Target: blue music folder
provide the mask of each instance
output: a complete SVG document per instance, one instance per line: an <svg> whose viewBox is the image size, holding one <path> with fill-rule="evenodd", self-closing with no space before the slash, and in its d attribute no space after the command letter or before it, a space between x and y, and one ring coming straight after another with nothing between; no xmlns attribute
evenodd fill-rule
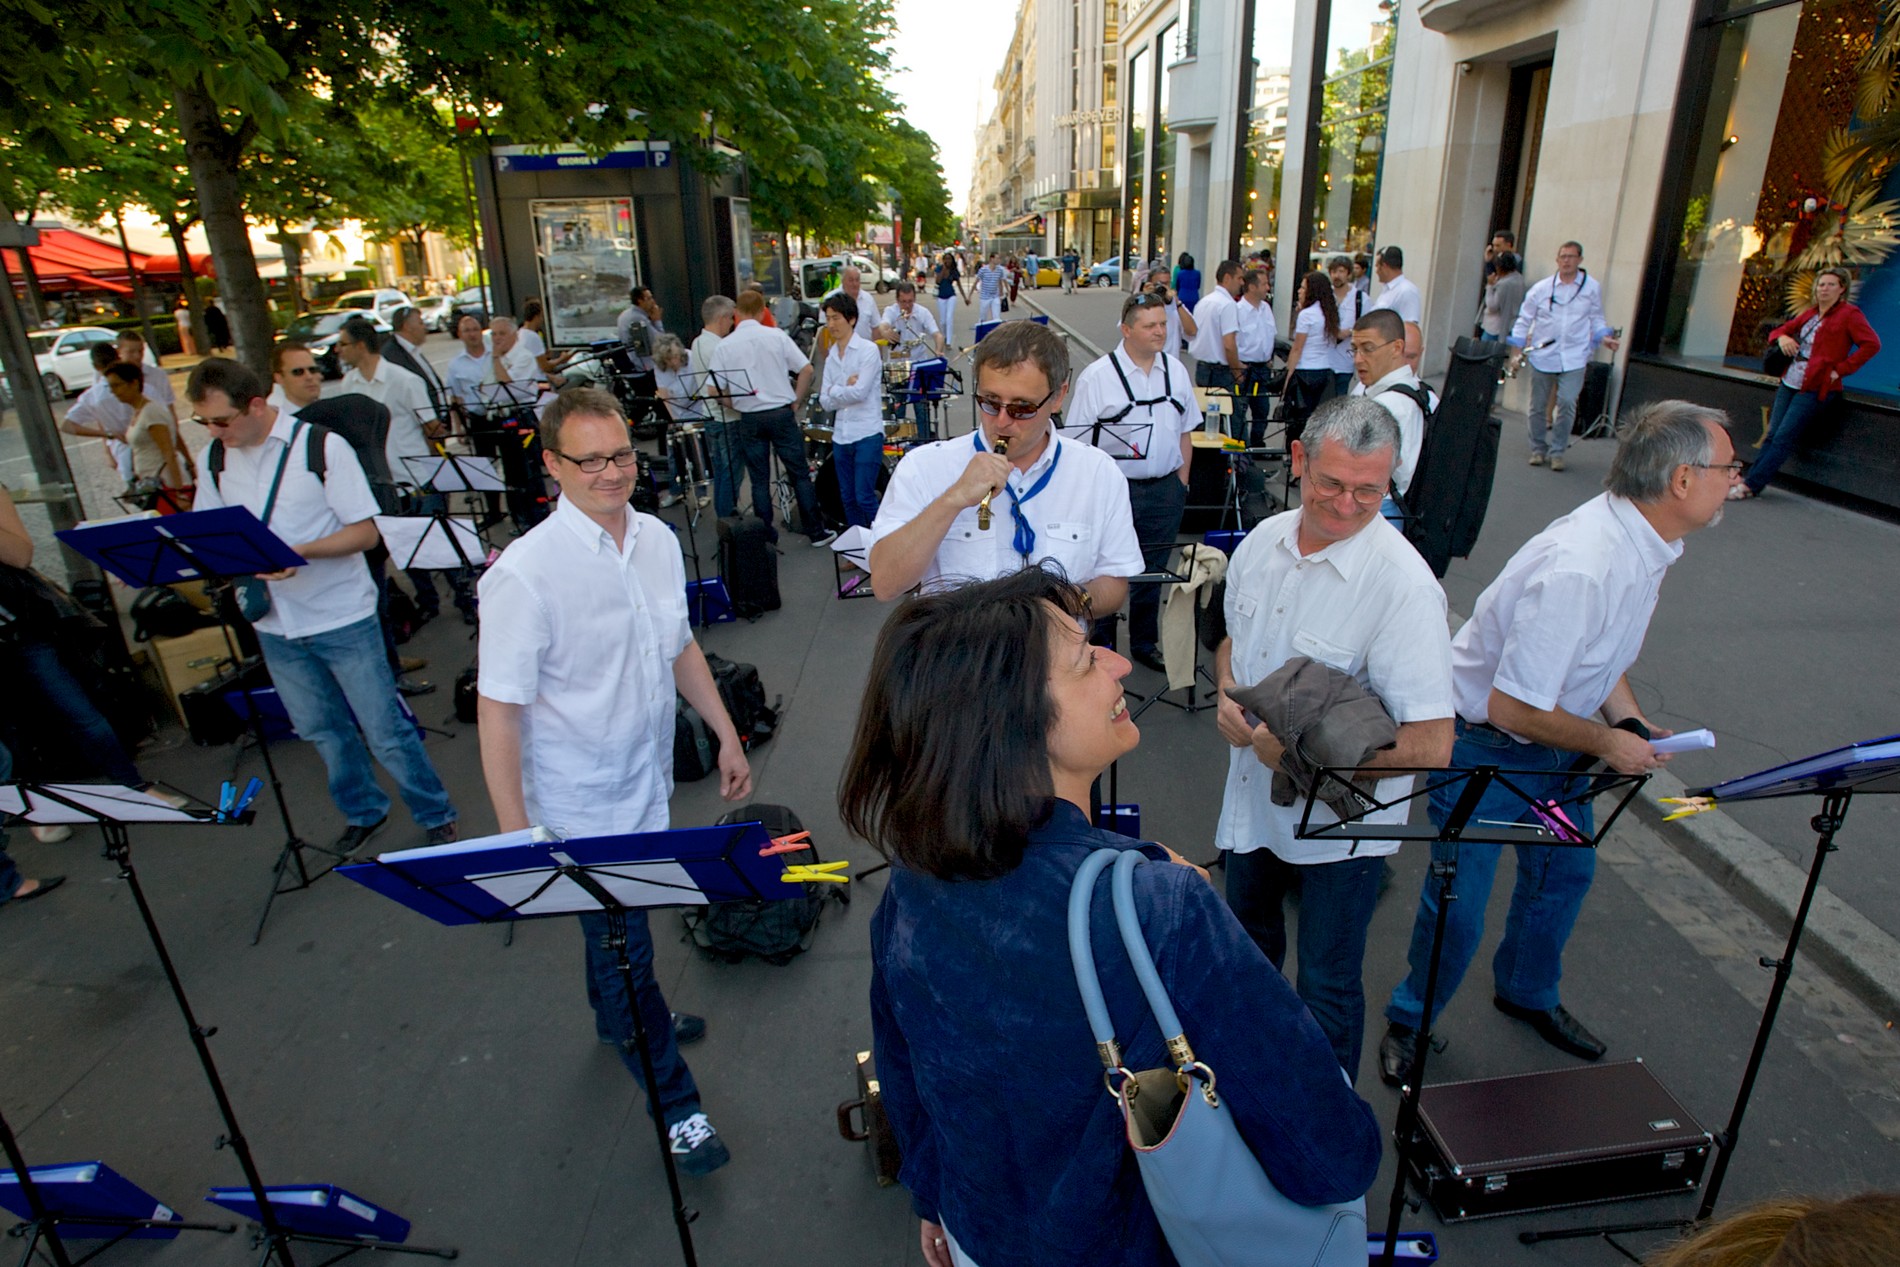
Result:
<svg viewBox="0 0 1900 1267"><path fill-rule="evenodd" d="M1714 798L1718 803L1755 799L1764 799L1849 788L1861 793L1900 793L1900 734L1850 745L1703 788L1689 790L1689 796Z"/></svg>
<svg viewBox="0 0 1900 1267"><path fill-rule="evenodd" d="M60 1217L59 1234L62 1239L109 1238L176 1239L178 1230L163 1227L128 1230L119 1227L62 1221L75 1218L140 1219L181 1222L178 1214L100 1161L29 1167L29 1172L49 1213ZM14 1170L0 1170L0 1206L23 1219L31 1219L33 1214Z"/></svg>
<svg viewBox="0 0 1900 1267"><path fill-rule="evenodd" d="M164 516L142 515L93 523L55 532L59 539L121 580L135 587L262 573L303 566L307 562L244 507L234 506Z"/></svg>
<svg viewBox="0 0 1900 1267"><path fill-rule="evenodd" d="M366 1239L398 1244L407 1240L412 1225L406 1220L334 1185L311 1184L307 1185L269 1185L264 1188L275 1218L285 1230L306 1235ZM204 1200L257 1220L259 1207L249 1187L214 1187Z"/></svg>
<svg viewBox="0 0 1900 1267"><path fill-rule="evenodd" d="M761 856L760 850L770 845L770 835L758 821L656 832L561 840L538 828L450 844L382 854L372 861L337 867L337 872L444 925L458 925L601 911L601 903L561 868L579 867L626 908L702 905L739 900L783 900L806 896L804 884L781 882L787 864L801 861L800 854Z"/></svg>

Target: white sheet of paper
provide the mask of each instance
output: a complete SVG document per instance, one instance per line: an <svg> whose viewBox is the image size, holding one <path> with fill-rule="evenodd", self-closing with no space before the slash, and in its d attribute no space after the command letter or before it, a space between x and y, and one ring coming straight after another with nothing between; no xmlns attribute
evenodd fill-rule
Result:
<svg viewBox="0 0 1900 1267"><path fill-rule="evenodd" d="M846 556L851 561L863 564L868 563L868 553L872 543L870 530L860 525L853 525L838 534L829 547L836 553Z"/></svg>
<svg viewBox="0 0 1900 1267"><path fill-rule="evenodd" d="M487 549L475 531L473 520L456 518L439 521L432 517L412 516L376 516L375 521L394 563L401 568L456 569L464 566L464 556L469 565L480 566L487 556ZM459 557L442 522L451 526L456 540L460 542L462 553Z"/></svg>
<svg viewBox="0 0 1900 1267"><path fill-rule="evenodd" d="M1672 754L1700 750L1713 750L1716 746L1715 736L1706 727L1676 734L1660 739L1652 740L1651 745L1656 752L1663 754Z"/></svg>
<svg viewBox="0 0 1900 1267"><path fill-rule="evenodd" d="M679 905L704 902L704 895L681 864L670 862L619 864L588 869L595 881L626 906ZM538 896L516 908L522 916L600 910L600 903L579 884L564 876L556 879ZM468 877L481 889L510 906L521 903L549 880L550 870Z"/></svg>
<svg viewBox="0 0 1900 1267"><path fill-rule="evenodd" d="M202 821L158 798L129 787L109 784L45 784L46 789L80 806L76 809L39 793L23 793L21 784L0 785L0 813L19 815L36 824L80 824L101 821L128 822L193 822Z"/></svg>
<svg viewBox="0 0 1900 1267"><path fill-rule="evenodd" d="M504 492L508 486L497 472L494 458L458 455L453 460L445 456L420 457L405 455L401 459L406 467L409 480L419 487L432 487L437 492L479 491Z"/></svg>

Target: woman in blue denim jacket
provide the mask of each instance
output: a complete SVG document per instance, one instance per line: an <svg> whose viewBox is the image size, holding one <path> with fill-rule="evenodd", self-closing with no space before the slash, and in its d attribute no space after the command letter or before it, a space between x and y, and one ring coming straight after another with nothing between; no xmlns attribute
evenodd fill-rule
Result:
<svg viewBox="0 0 1900 1267"><path fill-rule="evenodd" d="M1282 976L1255 947L1203 873L1165 848L1092 828L1085 813L1092 780L1139 741L1121 692L1129 661L1089 642L1085 591L1035 568L1006 578L912 599L895 611L880 638L841 790L843 823L894 860L890 883L872 923L872 1015L877 1067L930 1267L1112 1267L1173 1263L1143 1189L1084 1016L1066 941L1066 903L1075 872L1094 848L1140 849L1158 863L1134 871L1142 929L1197 1055L1212 1068L1240 1131L1284 1195L1310 1205L1358 1198L1376 1177L1382 1140L1370 1108L1345 1083L1326 1039ZM1130 1069L1167 1064L1166 1049L1124 954L1098 954L1103 987ZM1095 945L1119 947L1107 884L1098 886L1091 917Z"/></svg>

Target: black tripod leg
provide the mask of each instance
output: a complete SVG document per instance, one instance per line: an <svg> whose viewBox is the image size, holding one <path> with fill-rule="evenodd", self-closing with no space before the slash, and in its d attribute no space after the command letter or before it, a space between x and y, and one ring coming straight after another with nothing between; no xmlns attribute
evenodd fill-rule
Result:
<svg viewBox="0 0 1900 1267"><path fill-rule="evenodd" d="M645 1082L649 1116L653 1122L669 1190L673 1214L685 1267L698 1267L690 1227L697 1214L686 1207L671 1149L667 1126L660 1106L657 1074L653 1059L649 1034L642 1016L628 951L625 911L616 909L606 912L609 921L608 948L613 952L626 994L633 1027L633 1036Z"/></svg>

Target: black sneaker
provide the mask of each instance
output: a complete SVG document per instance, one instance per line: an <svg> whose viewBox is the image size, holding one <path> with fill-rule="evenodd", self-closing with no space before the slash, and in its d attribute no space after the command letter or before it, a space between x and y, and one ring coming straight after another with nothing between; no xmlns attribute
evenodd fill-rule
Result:
<svg viewBox="0 0 1900 1267"><path fill-rule="evenodd" d="M679 1169L689 1175L704 1176L730 1162L730 1154L703 1112L696 1112L671 1126L668 1131L670 1150Z"/></svg>
<svg viewBox="0 0 1900 1267"><path fill-rule="evenodd" d="M704 1037L707 1028L705 1019L696 1015L673 1012L671 1016L676 1042L682 1045L693 1043Z"/></svg>
<svg viewBox="0 0 1900 1267"><path fill-rule="evenodd" d="M826 528L810 536L810 546L815 547L823 547L836 539L837 533Z"/></svg>
<svg viewBox="0 0 1900 1267"><path fill-rule="evenodd" d="M426 836L426 845L435 846L453 843L459 840L459 832L456 821L452 821L427 829Z"/></svg>
<svg viewBox="0 0 1900 1267"><path fill-rule="evenodd" d="M419 697L433 693L437 688L435 683L405 675L396 678L396 685L399 692L405 697Z"/></svg>
<svg viewBox="0 0 1900 1267"><path fill-rule="evenodd" d="M352 856L364 847L368 842L387 822L387 815L370 825L351 825L346 828L332 847L334 852L347 857Z"/></svg>
<svg viewBox="0 0 1900 1267"><path fill-rule="evenodd" d="M1137 646L1132 648L1130 658L1135 662L1152 671L1166 674L1165 662L1159 652L1158 648Z"/></svg>

